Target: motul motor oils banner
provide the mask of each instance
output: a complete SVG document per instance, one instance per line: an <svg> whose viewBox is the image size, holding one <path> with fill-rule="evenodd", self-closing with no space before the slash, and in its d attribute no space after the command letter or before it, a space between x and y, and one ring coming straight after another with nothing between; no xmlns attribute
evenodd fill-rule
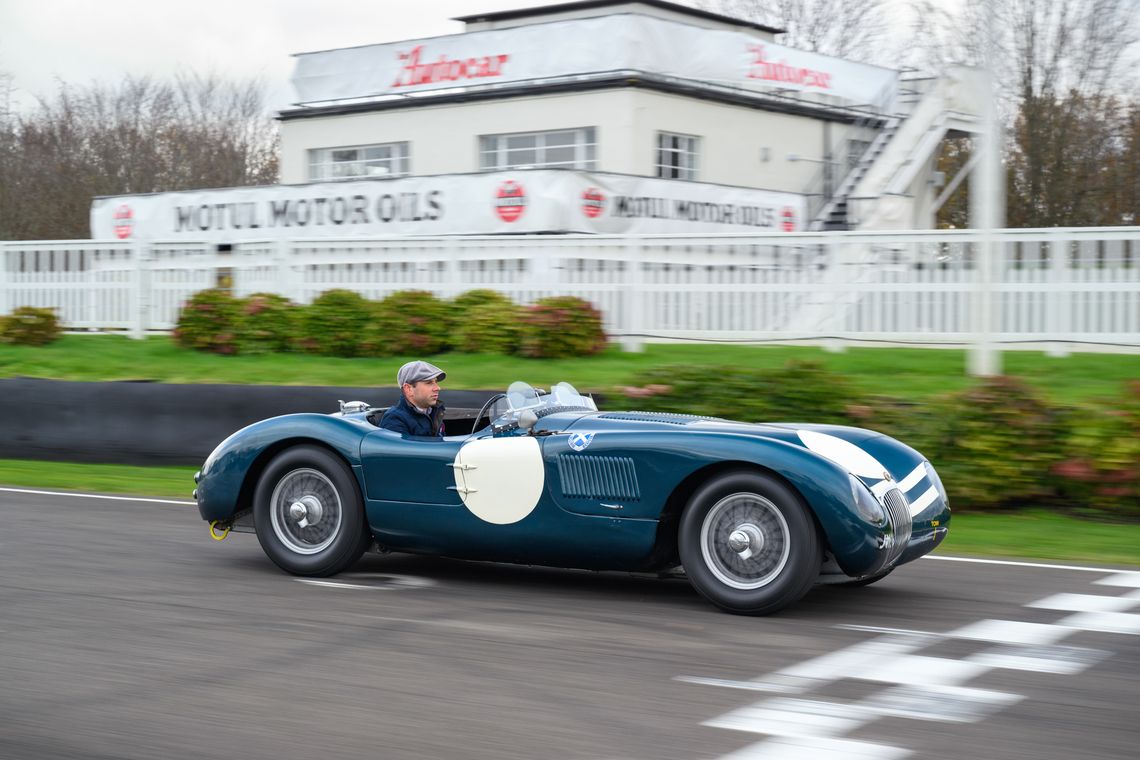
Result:
<svg viewBox="0 0 1140 760"><path fill-rule="evenodd" d="M520 171L205 190L96 198L91 205L91 226L94 239L211 241L221 243L271 239L354 236L534 233L544 232L641 233L789 232L804 229L805 200L802 195L701 183L561 170L525 170Z"/></svg>
<svg viewBox="0 0 1140 760"><path fill-rule="evenodd" d="M755 90L795 90L828 94L855 104L890 105L883 99L893 97L898 72L778 45L744 32L707 29L649 16L628 13L594 18L562 20L510 28L302 54L298 54L292 81L300 103L314 104L329 101L403 95L411 92L619 71L646 72Z"/></svg>

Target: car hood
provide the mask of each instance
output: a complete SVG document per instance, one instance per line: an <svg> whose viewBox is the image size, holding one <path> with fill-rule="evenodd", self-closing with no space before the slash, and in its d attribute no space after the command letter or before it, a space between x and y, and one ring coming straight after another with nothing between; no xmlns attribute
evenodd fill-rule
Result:
<svg viewBox="0 0 1140 760"><path fill-rule="evenodd" d="M889 474L892 479L903 479L922 459L921 455L879 432L850 426L785 422L777 423L749 423L692 415L655 412L598 412L565 415L561 414L551 415L540 420L537 429L586 431L663 432L680 435L693 434L720 434L776 440L809 450L836 463L871 486Z"/></svg>

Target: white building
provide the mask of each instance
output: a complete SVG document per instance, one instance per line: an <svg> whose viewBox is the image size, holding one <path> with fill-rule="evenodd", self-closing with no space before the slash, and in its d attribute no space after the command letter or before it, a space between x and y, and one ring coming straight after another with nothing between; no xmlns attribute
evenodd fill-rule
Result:
<svg viewBox="0 0 1140 760"><path fill-rule="evenodd" d="M281 186L96 199L91 213L94 237L187 238L228 242L267 236L588 232L784 232L826 228L917 229L932 227L942 182L933 167L938 145L947 134L975 130L969 71L944 80L902 80L900 72L781 46L773 40L780 30L658 0L584 0L539 8L465 16L462 34L299 54L293 78L298 102L281 112Z"/></svg>

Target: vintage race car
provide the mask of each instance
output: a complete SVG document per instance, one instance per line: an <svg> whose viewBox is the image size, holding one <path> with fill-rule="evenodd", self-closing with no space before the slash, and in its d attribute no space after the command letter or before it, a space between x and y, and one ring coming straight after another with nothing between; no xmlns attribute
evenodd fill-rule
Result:
<svg viewBox="0 0 1140 760"><path fill-rule="evenodd" d="M716 606L735 613L768 614L795 602L817 581L866 585L936 548L946 535L950 514L947 494L934 468L920 453L890 437L859 428L804 424L754 424L672 413L599 412L593 401L563 382L546 392L516 382L481 408L469 434L437 439L410 438L378 427L380 411L354 401L332 414L290 414L255 423L226 438L210 455L195 478L198 508L216 538L232 528L254 531L268 557L288 573L324 577L347 569L368 550L418 553L474 560L635 572L684 573L694 588Z"/></svg>

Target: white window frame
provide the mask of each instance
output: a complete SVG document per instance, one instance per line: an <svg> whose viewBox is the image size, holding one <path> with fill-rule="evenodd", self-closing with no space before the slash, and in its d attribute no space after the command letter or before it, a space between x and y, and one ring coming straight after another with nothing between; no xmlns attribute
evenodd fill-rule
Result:
<svg viewBox="0 0 1140 760"><path fill-rule="evenodd" d="M324 181L381 177L404 177L410 174L410 144L406 142L398 142L318 148L308 150L308 172L310 181Z"/></svg>
<svg viewBox="0 0 1140 760"><path fill-rule="evenodd" d="M698 136L658 131L656 137L655 170L657 178L688 180L693 181L698 179L700 140Z"/></svg>
<svg viewBox="0 0 1140 760"><path fill-rule="evenodd" d="M596 170L597 156L596 127L581 127L531 132L479 135L479 166L481 171L499 171L528 168L565 168L581 170ZM559 158L555 152L570 147L572 155ZM532 152L533 156L527 161L520 157L526 152ZM564 135L570 135L572 142L558 141ZM526 143L531 143L531 147L526 147Z"/></svg>

